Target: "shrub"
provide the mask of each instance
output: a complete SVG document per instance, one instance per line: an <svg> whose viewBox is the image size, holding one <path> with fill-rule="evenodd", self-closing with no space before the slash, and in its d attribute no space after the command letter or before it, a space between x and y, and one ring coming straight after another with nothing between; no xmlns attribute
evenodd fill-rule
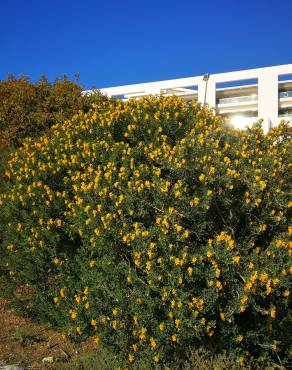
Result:
<svg viewBox="0 0 292 370"><path fill-rule="evenodd" d="M7 79L0 81L0 151L12 146L19 146L25 136L37 136L43 131L49 129L52 124L57 122L61 122L69 118L79 110L83 110L87 111L91 106L92 100L95 96L82 95L82 86L77 84L77 80L69 81L65 75L61 79L57 79L51 84L43 75L38 82L32 83L27 77L23 76L18 79L11 75Z"/></svg>
<svg viewBox="0 0 292 370"><path fill-rule="evenodd" d="M11 283L28 285L31 290L31 310L37 317L48 320L64 330L66 336L78 341L92 335L130 363L149 359L158 367L169 364L175 357L184 356L187 346L211 348L215 351L233 351L242 365L249 356L285 363L288 359L290 341L288 327L291 320L289 304L291 266L288 218L289 174L290 129L285 123L264 135L259 123L246 131L236 131L225 125L207 109L176 97L162 98L151 97L135 101L101 101L87 113L79 112L70 120L52 127L51 133L36 140L26 139L22 148L14 152L8 162L5 174L10 187L0 197L3 233L1 262Z"/></svg>

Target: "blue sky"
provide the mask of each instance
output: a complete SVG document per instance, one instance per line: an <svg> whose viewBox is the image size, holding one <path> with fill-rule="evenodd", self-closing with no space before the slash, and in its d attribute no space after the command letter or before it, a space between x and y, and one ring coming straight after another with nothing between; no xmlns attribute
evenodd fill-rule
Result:
<svg viewBox="0 0 292 370"><path fill-rule="evenodd" d="M71 79L77 71L80 75L80 81L86 88L111 86L199 75L206 72L215 73L241 69L292 63L292 29L291 24L292 0L206 0L202 1L188 0L183 1L123 0L94 0L0 0L0 79L6 79L8 72L18 76L22 74L27 75L34 81L43 73L51 80L66 73Z"/></svg>

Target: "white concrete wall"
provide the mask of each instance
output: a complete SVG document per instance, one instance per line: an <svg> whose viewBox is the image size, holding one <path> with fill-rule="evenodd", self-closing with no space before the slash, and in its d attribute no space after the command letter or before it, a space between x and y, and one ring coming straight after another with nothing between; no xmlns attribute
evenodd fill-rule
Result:
<svg viewBox="0 0 292 370"><path fill-rule="evenodd" d="M278 117L278 100L279 102L278 93L278 75L275 71L263 70L258 77L258 117L263 118L265 124L268 128L271 126L276 125Z"/></svg>

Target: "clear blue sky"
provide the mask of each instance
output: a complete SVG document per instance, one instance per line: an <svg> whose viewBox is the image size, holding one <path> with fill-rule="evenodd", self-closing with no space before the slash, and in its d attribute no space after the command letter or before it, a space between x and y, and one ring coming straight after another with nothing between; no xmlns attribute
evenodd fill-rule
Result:
<svg viewBox="0 0 292 370"><path fill-rule="evenodd" d="M272 65L292 63L292 0L184 0L177 1L169 0L125 0L121 1L113 0L0 0L0 79L5 79L8 73L18 75L25 74L35 81L43 73L51 80L66 73L71 79L77 71L80 75L80 81L86 88L111 86L199 75L208 72L212 73Z"/></svg>

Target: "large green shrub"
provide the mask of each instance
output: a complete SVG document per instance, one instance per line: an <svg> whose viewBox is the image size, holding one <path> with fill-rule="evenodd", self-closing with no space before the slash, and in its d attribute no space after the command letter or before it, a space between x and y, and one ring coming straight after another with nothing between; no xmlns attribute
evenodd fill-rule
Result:
<svg viewBox="0 0 292 370"><path fill-rule="evenodd" d="M147 98L137 101L102 101L87 113L78 113L70 120L54 126L49 134L36 141L29 139L9 159L5 174L10 188L0 196L0 213L3 219L1 261L11 283L29 285L31 292L31 308L34 314L62 328L68 337L78 340L93 335L132 363L149 357L157 368L172 361L175 356L182 356L187 346L203 346L218 351L233 351L242 365L248 356L260 357L283 363L287 362L290 348L289 324L291 320L289 305L291 267L288 221L289 174L290 128L283 124L264 135L259 123L247 131L235 131L227 127L208 110L174 97L164 98Z"/></svg>

